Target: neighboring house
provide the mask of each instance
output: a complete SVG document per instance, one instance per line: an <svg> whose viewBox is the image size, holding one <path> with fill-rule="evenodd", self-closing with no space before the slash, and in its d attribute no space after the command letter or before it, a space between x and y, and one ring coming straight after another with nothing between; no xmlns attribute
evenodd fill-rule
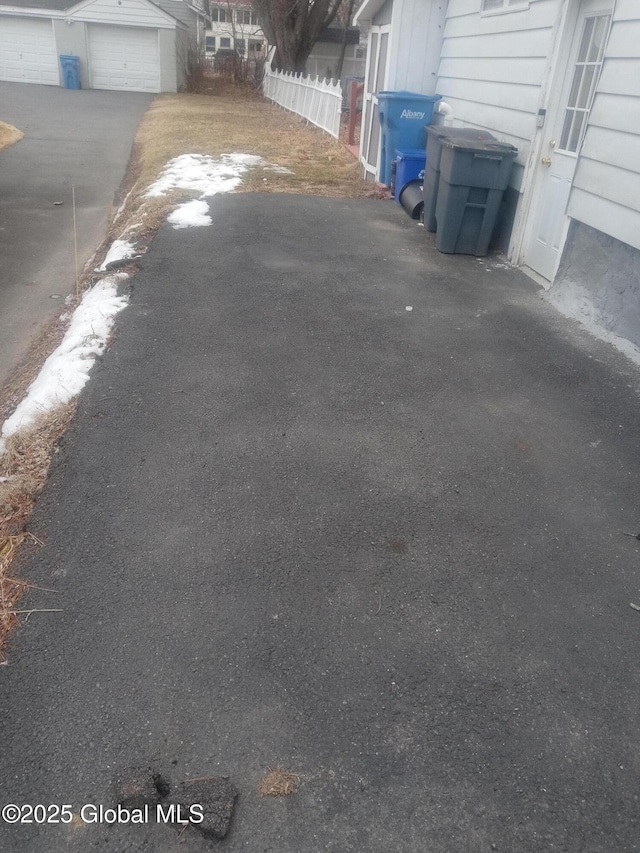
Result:
<svg viewBox="0 0 640 853"><path fill-rule="evenodd" d="M267 39L259 25L257 17L250 0L226 0L210 6L211 22L205 33L206 51L208 56L213 56L221 49L233 49L243 58L265 58L267 51ZM306 71L308 75L333 78L340 52L343 29L335 24L323 30L306 63ZM359 28L349 27L347 34L347 44L343 66L342 77L364 76L366 50L359 47Z"/></svg>
<svg viewBox="0 0 640 853"><path fill-rule="evenodd" d="M78 56L82 88L154 92L175 92L185 84L187 57L192 46L202 42L204 29L204 9L197 0L86 0L72 4L66 0L14 0L10 5L0 4L0 80L63 86L59 60L61 54Z"/></svg>
<svg viewBox="0 0 640 853"><path fill-rule="evenodd" d="M205 34L205 46L207 55L212 56L220 49L226 50L231 49L244 59L254 59L264 57L266 53L266 38L258 23L257 16L252 6L251 0L225 0L225 2L210 5L210 12L211 19Z"/></svg>
<svg viewBox="0 0 640 853"><path fill-rule="evenodd" d="M425 94L440 93L451 109L451 124L485 129L520 149L507 196L508 208L500 240L509 258L547 286L553 281L571 280L590 290L593 299L620 316L609 324L623 331L629 310L640 334L640 0L447 0L388 0L384 7L376 0L365 0L355 20L369 16L373 24L368 57L369 129L363 124L361 155L365 170L374 179L377 175L372 132L375 117L372 103L378 90L407 88ZM417 44L413 33L422 33Z"/></svg>

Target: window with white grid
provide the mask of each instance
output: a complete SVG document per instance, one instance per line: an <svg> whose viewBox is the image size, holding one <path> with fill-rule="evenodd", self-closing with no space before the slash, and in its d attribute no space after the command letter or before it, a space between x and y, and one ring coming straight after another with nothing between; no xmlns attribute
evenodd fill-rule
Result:
<svg viewBox="0 0 640 853"><path fill-rule="evenodd" d="M598 15L585 18L578 54L573 73L558 149L572 153L578 153L586 131L588 115L592 105L596 87L603 61L605 47L611 15Z"/></svg>

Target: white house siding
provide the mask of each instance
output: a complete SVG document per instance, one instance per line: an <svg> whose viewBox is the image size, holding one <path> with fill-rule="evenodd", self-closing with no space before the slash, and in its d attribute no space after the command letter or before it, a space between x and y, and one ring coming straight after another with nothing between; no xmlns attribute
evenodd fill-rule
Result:
<svg viewBox="0 0 640 853"><path fill-rule="evenodd" d="M393 70L393 83L390 88L398 90L405 90L428 95L435 94L437 81L441 42L445 21L445 0L397 0L394 11L398 18L394 22L394 33L398 32L400 36L397 45L392 45L392 51L397 48Z"/></svg>
<svg viewBox="0 0 640 853"><path fill-rule="evenodd" d="M569 201L568 212L570 216L635 248L640 249L640 4L637 0L618 0L615 11L601 75Z"/></svg>
<svg viewBox="0 0 640 853"><path fill-rule="evenodd" d="M532 0L528 9L500 14L479 14L480 0L450 0L448 8L436 91L452 106L455 125L477 127L490 131L498 138L517 146L519 153L511 179L512 186L519 190L530 151L531 140L535 137L537 113L541 103L542 87L553 46L553 30L559 11L559 0Z"/></svg>

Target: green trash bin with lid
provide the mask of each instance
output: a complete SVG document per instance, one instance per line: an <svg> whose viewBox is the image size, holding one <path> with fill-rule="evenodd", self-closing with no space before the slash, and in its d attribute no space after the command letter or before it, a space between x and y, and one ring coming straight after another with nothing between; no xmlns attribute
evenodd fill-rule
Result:
<svg viewBox="0 0 640 853"><path fill-rule="evenodd" d="M437 231L436 236L436 246L440 252L483 256L487 254L502 201L504 192L508 185L517 150L513 145L493 140L480 140L452 137L441 141L440 177L438 187L436 206Z"/></svg>
<svg viewBox="0 0 640 853"><path fill-rule="evenodd" d="M439 125L425 126L427 137L427 146L426 150L427 158L424 180L424 224L426 229L431 232L435 232L437 227L436 214L436 206L439 180L440 176L440 166L442 146L442 141L454 137L480 141L485 140L494 140L495 138L492 134L486 131L476 129L452 127Z"/></svg>

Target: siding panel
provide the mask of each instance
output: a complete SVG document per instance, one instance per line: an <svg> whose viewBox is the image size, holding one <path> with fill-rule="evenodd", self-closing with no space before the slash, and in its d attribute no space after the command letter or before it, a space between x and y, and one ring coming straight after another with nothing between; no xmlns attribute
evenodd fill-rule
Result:
<svg viewBox="0 0 640 853"><path fill-rule="evenodd" d="M633 97L626 95L610 95L600 94L596 97L590 117L589 127L598 127L618 130L624 133L638 134L640 127L640 97Z"/></svg>
<svg viewBox="0 0 640 853"><path fill-rule="evenodd" d="M573 187L568 208L568 215L635 248L640 250L640 211L626 208L586 191Z"/></svg>
<svg viewBox="0 0 640 853"><path fill-rule="evenodd" d="M638 20L638 5L637 0L617 0L615 17L616 21L634 20Z"/></svg>
<svg viewBox="0 0 640 853"><path fill-rule="evenodd" d="M445 33L442 56L467 58L472 57L534 58L545 57L549 51L550 43L550 29L541 29L519 33L516 38L512 32L454 38L447 38Z"/></svg>
<svg viewBox="0 0 640 853"><path fill-rule="evenodd" d="M593 195L599 196L631 210L638 209L640 197L640 174L601 162L582 158L579 162L574 181L574 187L581 189Z"/></svg>
<svg viewBox="0 0 640 853"><path fill-rule="evenodd" d="M597 92L619 95L628 95L634 97L640 96L640 58L629 58L625 59L607 59L604 64Z"/></svg>
<svg viewBox="0 0 640 853"><path fill-rule="evenodd" d="M454 98L443 92L444 99L453 107L455 124L461 123L489 130L501 139L511 137L518 140L519 148L527 145L535 130L535 117L528 113L500 107L495 107ZM522 155L518 157L522 161Z"/></svg>
<svg viewBox="0 0 640 853"><path fill-rule="evenodd" d="M448 20L445 32L445 38L454 38L472 35L486 35L496 33L506 33L523 32L523 12L512 12L514 13L483 17L473 14ZM555 3L544 2L534 4L526 14L526 20L525 29L530 30L541 29L553 27L557 13ZM476 0L476 12L480 5L480 0Z"/></svg>
<svg viewBox="0 0 640 853"><path fill-rule="evenodd" d="M486 81L488 82L532 85L532 81L541 80L544 72L546 60L542 58L514 61L508 64L504 63L501 58L492 57L480 59L446 58L442 60L439 72L441 78L455 78L462 80Z"/></svg>
<svg viewBox="0 0 640 853"><path fill-rule="evenodd" d="M585 160L596 161L621 168L633 172L637 172L640 161L640 135L632 133L623 133L618 130L592 126L585 141L581 154Z"/></svg>
<svg viewBox="0 0 640 853"><path fill-rule="evenodd" d="M613 25L611 31L607 48L607 56L611 58L628 58L637 55L638 47L640 43L640 20L623 22L625 23L618 22Z"/></svg>
<svg viewBox="0 0 640 853"><path fill-rule="evenodd" d="M537 110L539 95L539 87L534 85L519 85L511 83L499 83L482 80L463 79L465 80L446 78L441 75L439 81L439 88L438 93L448 98L456 98L498 107L517 104L519 112L531 113Z"/></svg>
<svg viewBox="0 0 640 853"><path fill-rule="evenodd" d="M437 90L452 107L454 123L486 129L502 140L510 142L518 147L519 152L510 185L519 189L523 175L523 169L529 157L531 141L536 133L536 119L541 97L541 89L552 44L552 34L558 12L558 0L532 0L529 9L501 15L483 16L479 15L481 0L450 0Z"/></svg>
<svg viewBox="0 0 640 853"><path fill-rule="evenodd" d="M629 3L619 0L605 56L605 60L579 161L569 202L569 215L640 250L640 58L637 53L640 42L640 24L638 2Z"/></svg>

